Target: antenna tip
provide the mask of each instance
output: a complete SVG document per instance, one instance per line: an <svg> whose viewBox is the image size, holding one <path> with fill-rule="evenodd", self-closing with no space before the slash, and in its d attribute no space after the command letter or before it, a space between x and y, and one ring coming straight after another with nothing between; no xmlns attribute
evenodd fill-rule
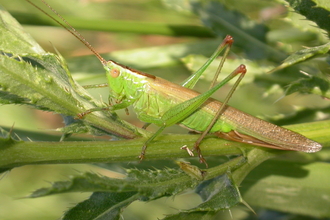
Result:
<svg viewBox="0 0 330 220"><path fill-rule="evenodd" d="M234 43L234 40L232 36L231 35L227 35L224 40L225 43L231 45Z"/></svg>
<svg viewBox="0 0 330 220"><path fill-rule="evenodd" d="M237 72L239 73L243 73L244 75L247 71L246 66L243 64L242 64L237 68Z"/></svg>

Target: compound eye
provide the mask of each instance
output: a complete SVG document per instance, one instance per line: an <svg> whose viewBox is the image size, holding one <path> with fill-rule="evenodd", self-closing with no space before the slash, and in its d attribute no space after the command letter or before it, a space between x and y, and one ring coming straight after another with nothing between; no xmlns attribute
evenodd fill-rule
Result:
<svg viewBox="0 0 330 220"><path fill-rule="evenodd" d="M112 78L117 78L120 74L120 70L116 68L114 68L110 70L110 74Z"/></svg>

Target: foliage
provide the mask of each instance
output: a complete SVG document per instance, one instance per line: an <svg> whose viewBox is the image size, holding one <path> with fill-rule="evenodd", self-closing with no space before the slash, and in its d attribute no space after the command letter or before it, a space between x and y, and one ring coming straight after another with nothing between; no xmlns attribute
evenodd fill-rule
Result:
<svg viewBox="0 0 330 220"><path fill-rule="evenodd" d="M125 33L154 34L188 38L185 42L156 47L114 52L103 56L138 69L162 75L163 69L169 69L176 74L166 77L174 81L178 75L187 73L185 68L195 72L227 34L234 36L235 42L230 56L222 71L228 73L241 63L246 63L249 72L237 92L247 99L241 106L247 106L257 94L266 97L289 95L293 93L309 94L304 102L297 103L298 107L266 119L278 124L304 123L287 127L323 144L324 148L321 152L312 155L257 148L249 145L230 142L211 137L202 142L202 150L211 168L203 169L185 152L178 149L184 145L192 146L198 135L174 134L163 135L150 145L147 152L147 160L137 165L137 156L145 139L151 133L131 124L117 113L102 111L87 115L83 120L75 120L76 115L94 107L103 107L104 103L84 89L80 84L97 77L104 81L102 67L93 56L71 58L67 63L61 55L45 52L5 10L1 8L0 43L0 104L24 105L62 115L66 126L57 130L63 133L61 140L65 140L73 134L86 133L111 136L112 141L86 137L77 141L50 141L51 137L44 132L33 134L13 128L1 129L0 144L0 170L5 171L25 165L42 164L92 163L107 170L119 170L123 173L121 178L109 177L100 169L96 172L85 171L71 176L69 180L63 181L56 180L48 187L35 190L29 197L33 198L73 192L91 192L89 198L66 211L62 219L120 219L123 211L135 201L150 201L187 192L192 189L200 198L200 203L188 208L183 208L175 213L160 217L164 219L217 219L221 214L220 210L229 210L241 203L254 208L267 208L292 214L316 217L330 217L327 184L330 168L325 161L329 160L330 123L328 119L329 109L327 101L321 102L321 98L330 99L327 56L329 50L328 33L329 6L325 3L310 1L279 1L270 2L250 1L248 5L239 1L179 1L163 0L161 4L150 4L151 9L159 13L169 14L165 23L137 21L117 21L115 8L122 4L128 12L132 3L138 9L140 4L125 1L109 4L115 17L105 23L103 18L88 18L79 16L65 17L75 28ZM34 14L31 7L26 6L32 10L24 12L17 10L11 12L19 21L26 24L53 25L55 24L42 16L40 11ZM101 16L106 10L106 3L90 5L84 15L97 14ZM211 65L203 77L206 82L210 81L217 67L216 63ZM259 108L269 108L270 104L260 104ZM271 13L272 18L265 14L271 10L278 9ZM134 168L126 164L127 160L132 161ZM202 26L196 25L197 18L201 20ZM240 102L233 100L234 107ZM179 17L183 23L176 23ZM180 157L192 163L183 162ZM220 74L220 79L227 74Z"/></svg>

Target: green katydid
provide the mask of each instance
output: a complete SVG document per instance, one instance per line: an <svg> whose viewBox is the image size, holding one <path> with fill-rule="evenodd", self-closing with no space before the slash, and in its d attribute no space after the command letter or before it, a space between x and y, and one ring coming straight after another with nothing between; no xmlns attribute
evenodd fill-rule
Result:
<svg viewBox="0 0 330 220"><path fill-rule="evenodd" d="M78 115L78 118L82 118L87 114L101 110L109 110L114 111L120 109L124 109L131 105L136 113L138 118L148 124L152 123L160 126L159 130L152 135L145 143L140 154L139 158L143 159L148 144L162 132L167 127L176 124L178 124L192 131L202 134L195 144L193 149L197 151L199 157L201 162L205 162L198 145L209 132L221 138L234 141L275 149L300 151L310 153L317 152L323 148L320 144L297 133L262 120L227 105L227 104L235 89L245 74L247 69L242 64L221 82L210 89L206 92L201 94L192 90L204 71L217 56L226 48L222 59L215 77L215 81L219 73L228 53L233 40L231 36L227 36L219 47L202 67L184 82L180 86L158 77L135 70L117 63L111 60L107 61L63 18L50 6L43 0L41 1L54 12L64 23L59 21L37 6L29 0L26 0L31 4L47 15L67 30L91 50L100 61L105 68L110 90L110 96L118 103L108 107L91 109ZM223 103L209 97L221 87L239 74L239 78L236 82Z"/></svg>

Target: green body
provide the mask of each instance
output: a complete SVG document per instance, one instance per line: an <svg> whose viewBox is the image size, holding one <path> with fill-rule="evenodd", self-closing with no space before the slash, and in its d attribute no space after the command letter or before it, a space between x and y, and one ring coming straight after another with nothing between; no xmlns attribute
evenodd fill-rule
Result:
<svg viewBox="0 0 330 220"><path fill-rule="evenodd" d="M114 110L126 107L132 105L137 115L140 120L149 123L153 123L159 126L170 126L171 124L161 118L174 108L176 112L185 111L185 108L181 109L177 107L180 104L200 95L198 92L170 82L169 81L122 66L110 60L105 66L110 90L110 96L121 103L114 106ZM224 112L223 112L210 131L210 133L214 133L220 137L227 139L246 143L266 147L287 150L294 150L308 152L315 152L320 150L322 146L318 143L311 140L297 133L262 120L227 105ZM192 113L188 113L178 124L190 130L201 133L209 125L215 114L222 105L219 101L209 98L205 102Z"/></svg>
<svg viewBox="0 0 330 220"><path fill-rule="evenodd" d="M67 30L91 50L100 61L106 70L111 98L116 100L116 104L108 108L112 110L122 109L132 105L139 119L142 121L159 125L160 129L147 140L143 146L140 158L143 159L147 145L151 141L160 134L165 127L178 124L196 132L202 133L201 137L196 142L194 148L198 153L201 162L205 162L198 146L207 133L213 133L223 138L236 141L266 147L287 150L293 150L307 152L315 152L321 150L322 146L318 143L311 140L299 134L267 122L252 116L226 105L238 84L246 72L245 66L241 65L222 81L213 87L234 39L230 36L227 36L219 47L202 67L181 85L177 85L163 79L128 68L113 61L106 61L79 33L48 4L44 0L43 3L53 11L64 23L60 22L32 2L27 0L31 4L47 15L61 26ZM224 54L214 78L211 89L201 95L192 89L197 82L204 71L217 56L221 53L224 48L227 48ZM227 96L224 102L225 104L210 98L212 94L240 73L239 78ZM94 111L104 110L106 108L94 108L78 115L78 119Z"/></svg>

